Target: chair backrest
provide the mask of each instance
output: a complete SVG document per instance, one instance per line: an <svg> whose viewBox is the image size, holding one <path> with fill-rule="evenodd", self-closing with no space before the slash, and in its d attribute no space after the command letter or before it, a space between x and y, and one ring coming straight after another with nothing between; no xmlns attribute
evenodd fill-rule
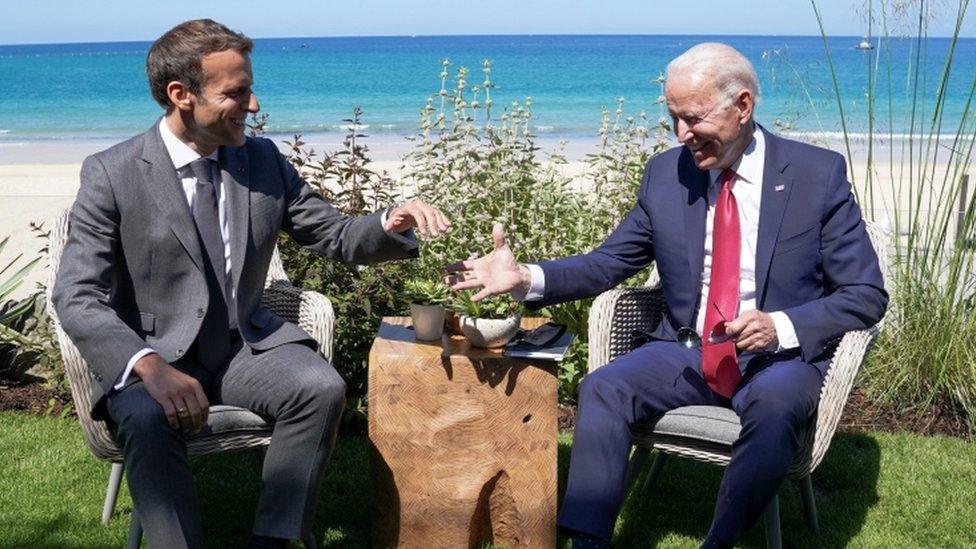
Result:
<svg viewBox="0 0 976 549"><path fill-rule="evenodd" d="M92 375L78 349L63 330L52 302L51 295L64 246L67 239L69 220L68 211L64 211L56 220L50 231L49 240L49 260L46 293L48 313L53 322L77 415L81 424L86 442L94 455L99 458L115 462L122 462L122 452L104 422L93 419L90 414L91 404Z"/></svg>
<svg viewBox="0 0 976 549"><path fill-rule="evenodd" d="M77 348L63 330L51 300L51 295L64 246L67 240L69 225L69 210L65 210L56 220L49 235L49 261L46 292L47 310L55 328L67 377L78 417L87 443L95 456L112 462L122 462L122 453L105 422L93 419L90 414L91 404L92 374ZM288 281L276 246L274 251L266 281L268 285L277 280Z"/></svg>
<svg viewBox="0 0 976 549"><path fill-rule="evenodd" d="M870 329L849 332L845 334L834 355L823 384L816 419L816 427L807 434L813 439L808 442L810 450L809 454L799 456L791 466L792 476L801 476L808 473L817 467L825 454L835 432L845 405L850 395L856 376L871 345L883 325L884 317L879 323ZM876 222L866 222L866 230L877 255L887 291L892 295L891 269L889 262L890 237Z"/></svg>

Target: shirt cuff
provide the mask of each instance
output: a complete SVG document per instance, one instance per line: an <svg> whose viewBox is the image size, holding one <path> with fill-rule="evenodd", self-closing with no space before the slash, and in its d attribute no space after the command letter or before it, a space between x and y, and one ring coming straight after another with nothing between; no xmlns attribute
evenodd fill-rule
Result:
<svg viewBox="0 0 976 549"><path fill-rule="evenodd" d="M125 385L136 362L143 357L156 352L154 349L148 347L139 351L130 358L124 371L118 383L113 388L116 390L121 390Z"/></svg>
<svg viewBox="0 0 976 549"><path fill-rule="evenodd" d="M776 350L778 352L795 348L800 346L792 321L789 318L787 314L781 311L777 311L769 313L773 321L777 336L778 342L778 346Z"/></svg>
<svg viewBox="0 0 976 549"><path fill-rule="evenodd" d="M545 278L544 272L540 266L536 264L525 264L530 273L530 286L527 292L523 296L521 288L511 292L513 298L519 301L534 301L542 299L544 294Z"/></svg>

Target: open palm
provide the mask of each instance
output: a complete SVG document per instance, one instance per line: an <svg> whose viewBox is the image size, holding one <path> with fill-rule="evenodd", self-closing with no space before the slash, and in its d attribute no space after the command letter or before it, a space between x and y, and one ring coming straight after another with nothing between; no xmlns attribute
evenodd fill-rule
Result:
<svg viewBox="0 0 976 549"><path fill-rule="evenodd" d="M481 289L471 297L472 301L478 301L493 295L509 292L523 283L522 273L513 253L505 242L502 225L497 223L493 226L492 235L494 247L493 251L484 256L449 265L446 269L448 273L447 282L453 290Z"/></svg>

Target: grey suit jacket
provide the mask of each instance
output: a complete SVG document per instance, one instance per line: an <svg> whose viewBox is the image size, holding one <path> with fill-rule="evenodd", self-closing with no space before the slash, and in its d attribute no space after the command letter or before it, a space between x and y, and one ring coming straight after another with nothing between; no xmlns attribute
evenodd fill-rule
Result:
<svg viewBox="0 0 976 549"><path fill-rule="evenodd" d="M156 124L149 131L87 158L82 167L80 189L70 214L70 228L53 291L53 301L63 327L89 365L93 378L93 417L104 418L104 398L120 378L130 357L145 347L152 347L169 363L184 356L197 337L210 298L203 272L203 253L183 190ZM233 283L237 290L237 320L243 340L254 349L265 350L285 343L311 339L308 334L260 306L260 298L278 233L283 230L303 246L333 259L359 264L416 256L418 248L390 236L382 229L379 212L356 218L344 216L314 192L268 139L250 138L239 148L220 147L219 160L229 218Z"/></svg>

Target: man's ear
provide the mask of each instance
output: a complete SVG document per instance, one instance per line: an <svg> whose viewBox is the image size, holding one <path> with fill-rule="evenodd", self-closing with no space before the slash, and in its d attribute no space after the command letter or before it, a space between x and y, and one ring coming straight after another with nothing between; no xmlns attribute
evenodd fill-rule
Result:
<svg viewBox="0 0 976 549"><path fill-rule="evenodd" d="M747 89L742 89L739 93L735 101L736 106L740 112L740 122L745 123L752 119L754 107L755 107L755 100L751 92Z"/></svg>
<svg viewBox="0 0 976 549"><path fill-rule="evenodd" d="M183 111L187 111L191 110L194 103L194 97L186 85L179 81L171 81L166 87L167 95L175 108Z"/></svg>

